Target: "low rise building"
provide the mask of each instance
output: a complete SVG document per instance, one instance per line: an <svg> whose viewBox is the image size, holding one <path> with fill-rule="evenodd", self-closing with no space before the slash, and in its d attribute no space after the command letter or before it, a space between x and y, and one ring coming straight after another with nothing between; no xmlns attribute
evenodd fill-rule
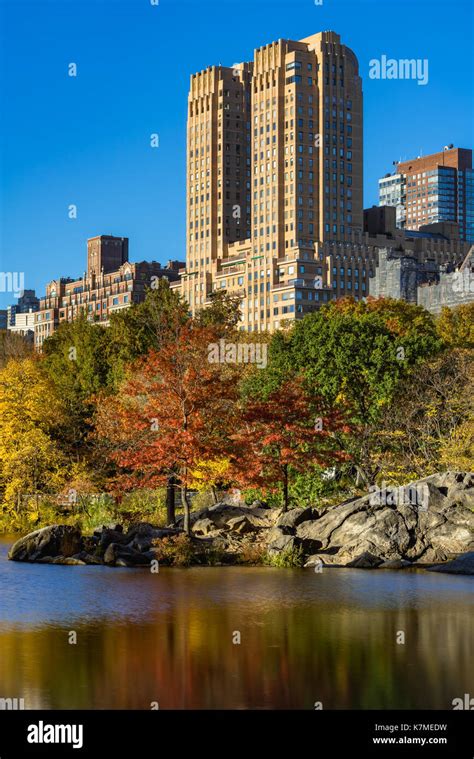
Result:
<svg viewBox="0 0 474 759"><path fill-rule="evenodd" d="M148 288L156 287L158 280L164 276L171 282L178 279L180 268L185 265L177 261L170 261L164 266L155 261L128 262L128 238L101 235L87 240L87 269L81 277L75 279L62 277L52 281L46 286L46 295L40 299L39 311L35 314L34 335L35 348L40 350L46 338L52 335L59 325L65 321L73 321L81 312L85 312L89 320L107 326L112 313L144 300Z"/></svg>

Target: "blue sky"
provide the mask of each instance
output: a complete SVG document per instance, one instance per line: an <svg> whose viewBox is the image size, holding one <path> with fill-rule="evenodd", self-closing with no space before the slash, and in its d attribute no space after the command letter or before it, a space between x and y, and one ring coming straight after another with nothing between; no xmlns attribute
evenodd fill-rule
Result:
<svg viewBox="0 0 474 759"><path fill-rule="evenodd" d="M212 64L232 65L236 61L252 60L254 48L280 38L298 39L323 30L336 30L359 58L364 91L364 181L366 206L377 202L377 178L392 169L392 160L434 152L449 142L464 148L473 146L473 0L352 0L323 0L322 6L308 0L159 0L158 7L147 0L0 0L0 271L25 271L25 286L43 294L46 282L58 276L78 276L84 271L86 238L103 233L130 237L130 260L185 258L185 122L189 75ZM372 80L368 78L369 61L384 54L393 58L426 58L429 62L429 83L420 87L416 81ZM0 293L0 308L13 301L11 294ZM150 148L151 133L159 133L160 147ZM68 63L77 63L77 77L68 77ZM68 219L68 206L77 205L77 220Z"/></svg>

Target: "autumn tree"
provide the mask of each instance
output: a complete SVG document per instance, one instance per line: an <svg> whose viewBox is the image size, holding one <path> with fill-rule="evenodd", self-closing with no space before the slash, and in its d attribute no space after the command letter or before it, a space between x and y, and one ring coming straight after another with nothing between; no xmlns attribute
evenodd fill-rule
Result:
<svg viewBox="0 0 474 759"><path fill-rule="evenodd" d="M184 529L189 535L190 527L187 492L198 468L202 471L203 463L230 452L230 435L236 411L237 367L209 362L209 346L216 341L216 333L209 329L187 325L181 330L176 342L165 344L159 352L153 350L142 360L136 364L117 396L108 398L98 408L98 436L108 449L109 456L119 467L118 483L126 489L165 485L170 477L174 477L181 492L181 501L184 512Z"/></svg>
<svg viewBox="0 0 474 759"><path fill-rule="evenodd" d="M402 381L390 405L385 408L374 440L371 454L376 468L388 480L400 482L434 473L441 468L449 468L471 471L474 466L474 362L471 352L459 349L444 352L436 357L417 366L409 377Z"/></svg>
<svg viewBox="0 0 474 759"><path fill-rule="evenodd" d="M109 375L109 382L116 390L124 379L127 367L136 360L147 354L150 349L158 351L166 344L176 342L183 327L190 322L189 307L176 290L171 290L169 282L165 277L157 281L156 286L147 290L144 301L117 312L111 316L108 337L107 359L110 368Z"/></svg>
<svg viewBox="0 0 474 759"><path fill-rule="evenodd" d="M6 365L10 359L20 359L28 357L33 353L33 343L27 338L8 330L0 330L0 369Z"/></svg>
<svg viewBox="0 0 474 759"><path fill-rule="evenodd" d="M334 436L335 432L349 432L341 412L330 408L324 399L306 389L302 376L284 382L276 389L270 390L264 398L251 400L248 396L242 407L241 427L233 437L236 446L237 458L234 468L236 479L245 487L260 487L269 491L281 487L284 512L289 508L289 481L293 474L315 465L327 467L348 457L337 446Z"/></svg>
<svg viewBox="0 0 474 759"><path fill-rule="evenodd" d="M474 349L474 302L462 304L453 308L443 307L441 313L436 321L436 325L438 333L446 346L450 349L454 347L468 349Z"/></svg>
<svg viewBox="0 0 474 759"><path fill-rule="evenodd" d="M0 497L14 518L18 515L24 495L58 492L67 480L69 463L61 447L61 434L65 419L65 411L53 384L37 359L29 358L21 360L10 360L7 366L0 370Z"/></svg>
<svg viewBox="0 0 474 759"><path fill-rule="evenodd" d="M348 407L353 434L339 442L349 451L357 473L357 481L369 485L373 483L377 474L371 454L374 433L384 408L390 404L402 378L408 376L417 364L440 351L442 344L436 330L433 317L421 307L390 299L370 300L361 303L348 298L332 303L298 321L289 333L275 335L269 347L269 365L265 375L253 376L254 392L260 392L262 386L277 388L285 379L302 372L308 385L317 387L323 398L332 405Z"/></svg>
<svg viewBox="0 0 474 759"><path fill-rule="evenodd" d="M224 457L219 456L216 451L216 458L210 458L202 461L198 461L196 467L192 470L191 475L192 479L190 484L193 489L201 492L210 489L211 491L214 503L218 502L217 492L218 488L223 486L229 479L231 468L229 459Z"/></svg>

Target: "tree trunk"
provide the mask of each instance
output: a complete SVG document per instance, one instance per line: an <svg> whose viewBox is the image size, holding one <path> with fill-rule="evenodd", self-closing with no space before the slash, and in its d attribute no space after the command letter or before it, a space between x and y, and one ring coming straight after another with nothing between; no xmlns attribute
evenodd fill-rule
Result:
<svg viewBox="0 0 474 759"><path fill-rule="evenodd" d="M211 491L214 505L216 505L218 502L217 491L215 486L213 484L211 487Z"/></svg>
<svg viewBox="0 0 474 759"><path fill-rule="evenodd" d="M181 501L183 509L184 515L184 530L185 534L189 536L191 534L190 527L190 511L188 502L187 497L187 488L184 484L181 487Z"/></svg>
<svg viewBox="0 0 474 759"><path fill-rule="evenodd" d="M167 525L174 524L176 519L175 514L175 478L172 476L168 478L167 484L166 497L167 519Z"/></svg>

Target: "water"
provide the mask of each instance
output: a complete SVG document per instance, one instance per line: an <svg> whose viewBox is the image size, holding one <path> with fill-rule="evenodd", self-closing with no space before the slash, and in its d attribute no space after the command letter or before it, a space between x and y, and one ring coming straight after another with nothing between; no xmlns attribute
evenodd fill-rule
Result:
<svg viewBox="0 0 474 759"><path fill-rule="evenodd" d="M313 709L315 702L322 702L324 709L449 709L454 698L474 693L474 578L427 573L333 569L323 571L262 568L214 568L162 569L157 576L144 569L51 566L8 562L5 557L13 538L0 537L0 697L25 698L25 708L90 709L149 709L152 701L161 708ZM77 632L77 645L68 644L69 631ZM405 645L396 644L398 631L405 632ZM239 631L242 644L234 645L232 635Z"/></svg>

